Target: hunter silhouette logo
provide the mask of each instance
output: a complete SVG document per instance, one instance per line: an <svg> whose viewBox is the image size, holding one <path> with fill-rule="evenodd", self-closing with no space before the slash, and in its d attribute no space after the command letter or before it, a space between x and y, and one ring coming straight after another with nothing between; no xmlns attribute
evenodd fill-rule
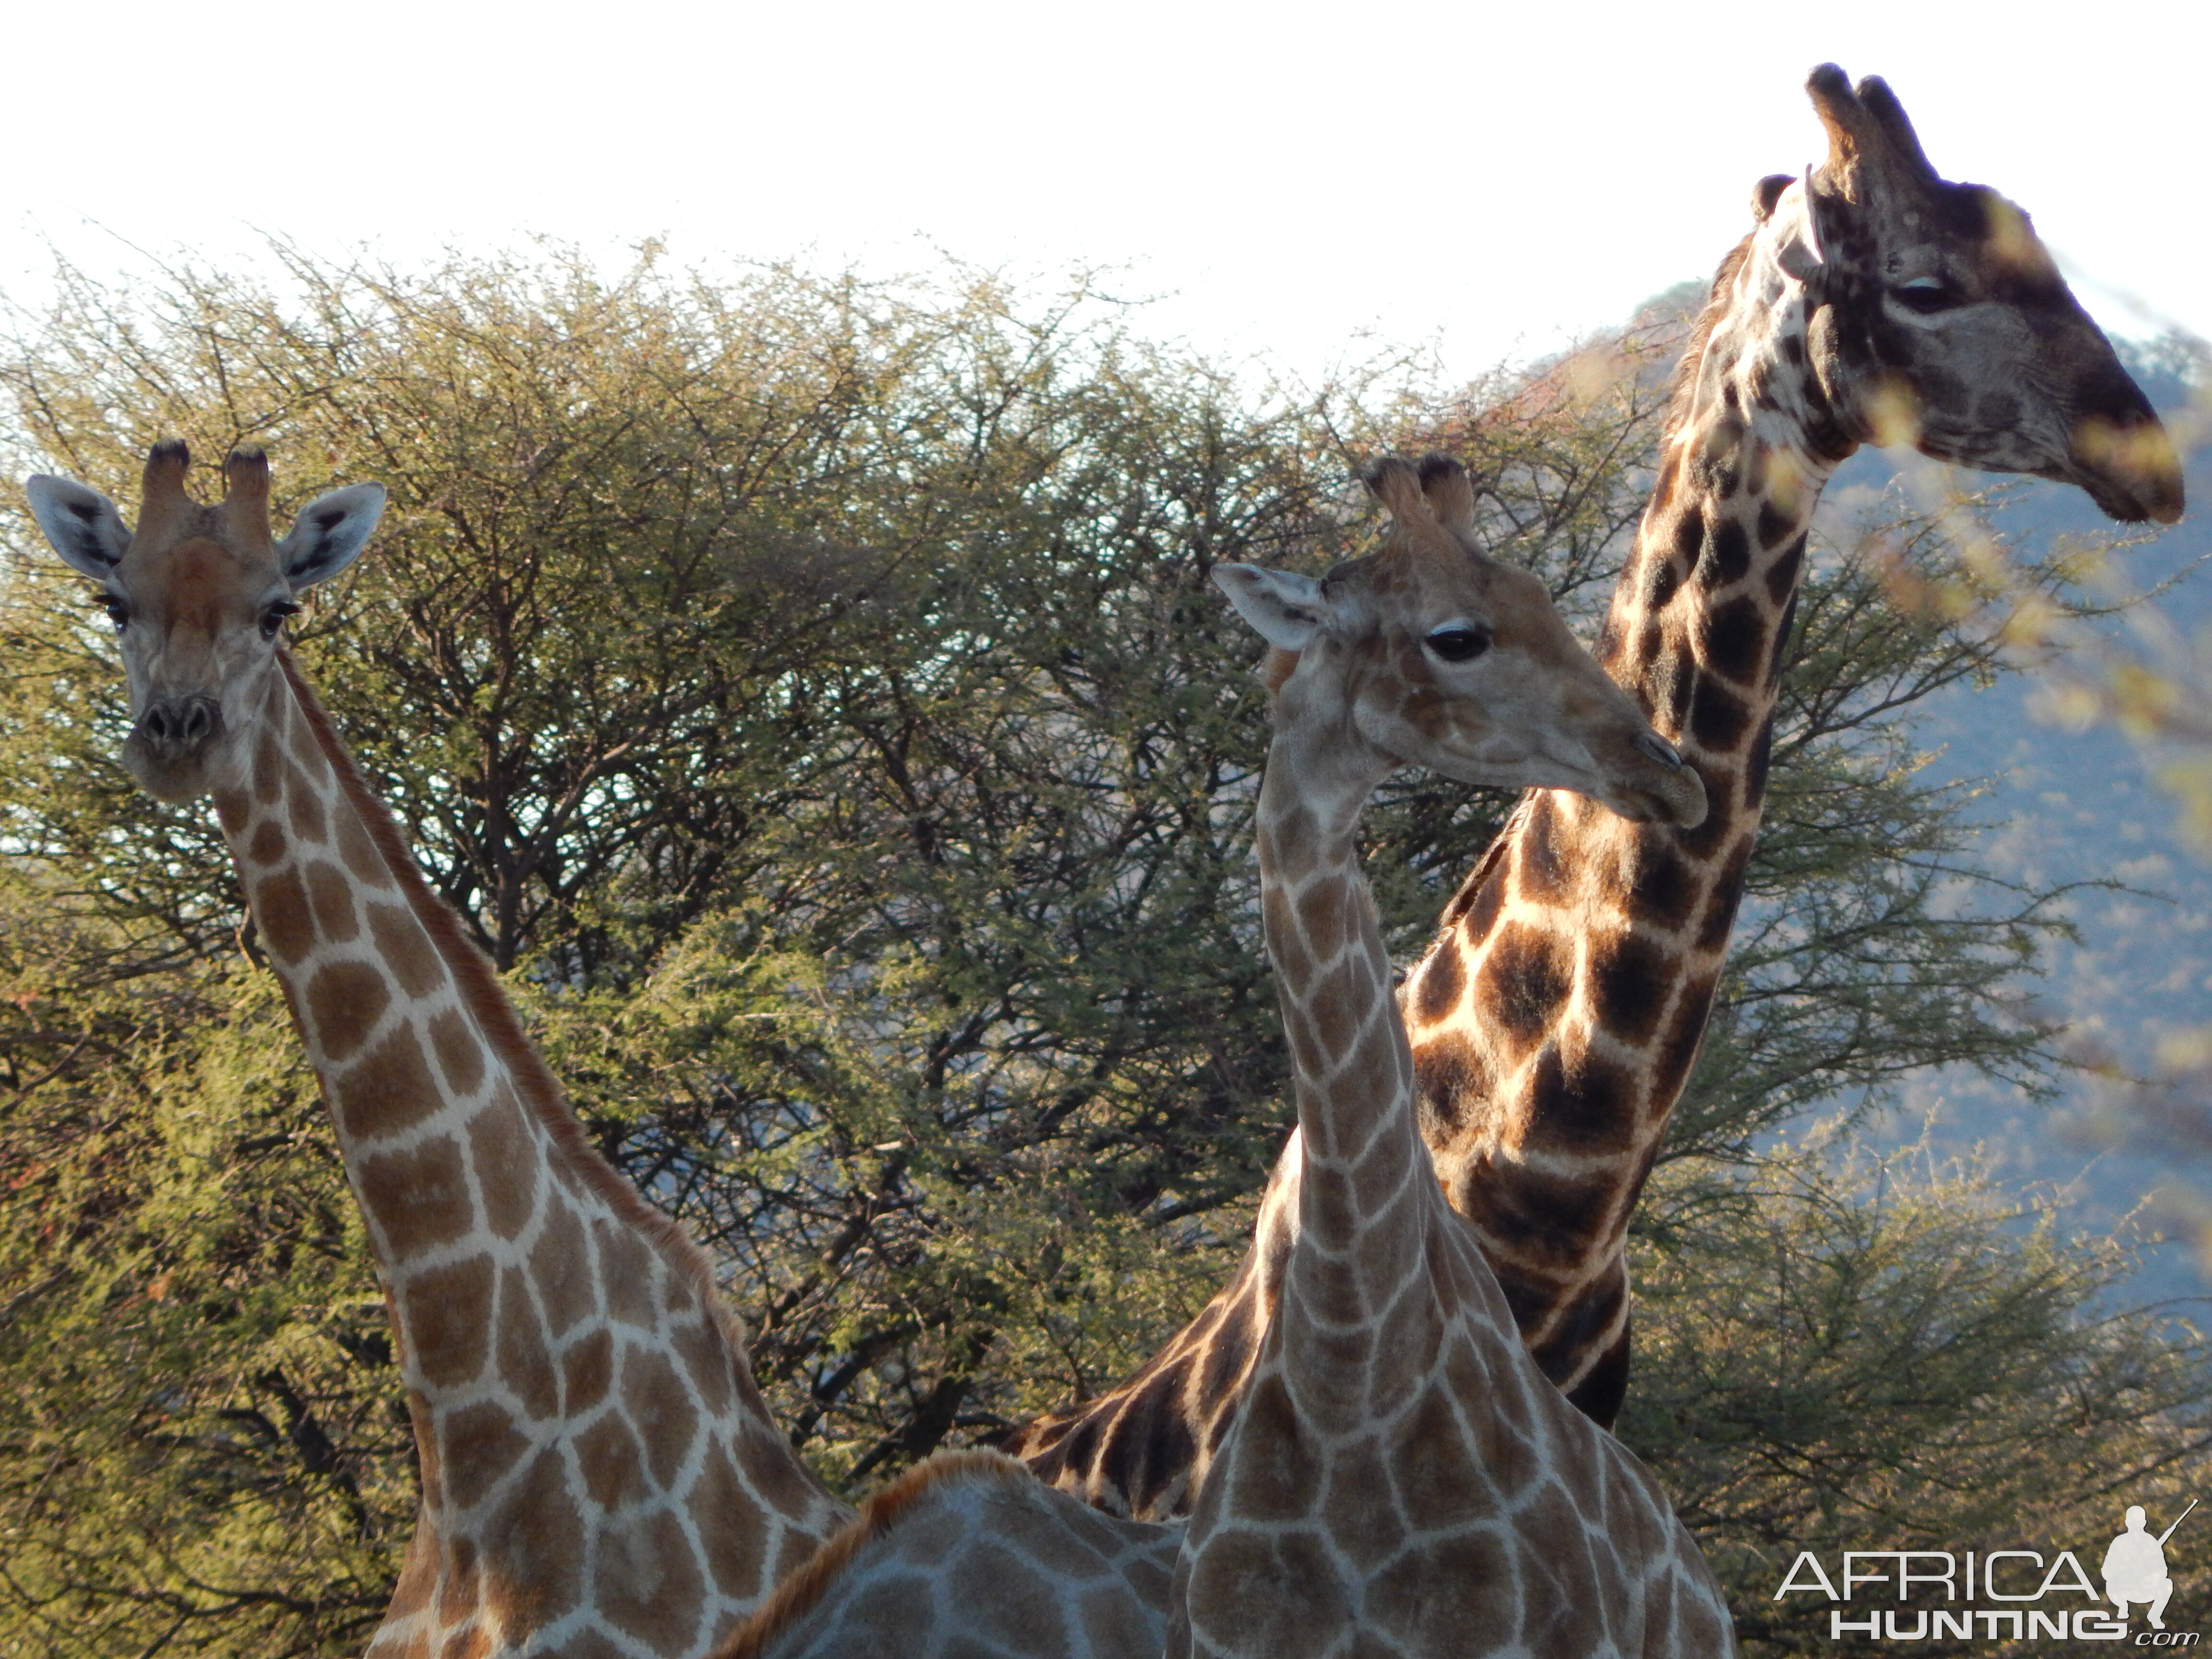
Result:
<svg viewBox="0 0 2212 1659"><path fill-rule="evenodd" d="M2101 1571L2107 1595L2123 1620L2129 1617L2130 1602L2148 1604L2148 1623L2153 1630L2165 1630L2162 1614L2174 1588L2166 1569L2162 1546L2199 1501L2195 1499L2164 1532L2153 1538L2146 1530L2146 1511L2140 1504L2129 1507L2124 1518L2127 1530L2112 1540L2105 1555Z"/></svg>
<svg viewBox="0 0 2212 1659"><path fill-rule="evenodd" d="M1773 1594L1778 1602L1802 1595L1826 1603L1827 1639L1863 1651L1868 1640L1879 1644L1961 1640L1993 1644L2061 1640L2122 1643L2150 1649L2196 1648L2200 1632L2168 1630L2163 1617L2176 1587L2167 1570L2165 1546L2200 1501L2193 1498L2162 1532L2151 1534L2145 1507L2133 1504L2124 1511L2125 1530L2112 1540L2101 1560L2101 1594L2081 1556L2097 1559L2092 1553L2015 1547L1959 1552L1932 1548L1845 1550L1832 1573L1814 1552L1801 1551ZM2140 1608L2148 1626L2130 1631L2130 1614Z"/></svg>

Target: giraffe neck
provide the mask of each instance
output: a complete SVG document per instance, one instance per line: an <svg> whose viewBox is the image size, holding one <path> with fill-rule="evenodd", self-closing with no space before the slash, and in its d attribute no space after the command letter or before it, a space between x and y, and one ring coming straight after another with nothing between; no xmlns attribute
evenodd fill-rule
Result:
<svg viewBox="0 0 2212 1659"><path fill-rule="evenodd" d="M1413 1072L1371 894L1358 867L1352 828L1372 777L1352 776L1340 732L1304 744L1279 727L1256 816L1264 920L1292 1063L1299 1121L1298 1220L1277 1303L1243 1401L1198 1497L1170 1594L1168 1659L1273 1659L1285 1652L1492 1656L1604 1652L1680 1659L1732 1652L1725 1609L1701 1558L1648 1474L1611 1437L1579 1415L1536 1369L1472 1237L1445 1206L1414 1123Z"/></svg>
<svg viewBox="0 0 2212 1659"><path fill-rule="evenodd" d="M1369 1379L1370 1367L1345 1365L1341 1328L1372 1318L1426 1274L1427 1231L1443 1213L1427 1154L1415 1130L1413 1061L1391 994L1392 975L1371 891L1359 867L1356 839L1358 814L1379 775L1350 757L1361 747L1334 731L1306 736L1293 726L1277 733L1255 815L1265 928L1291 1059L1298 1121L1297 1241L1284 1269L1281 1310L1267 1339L1267 1366L1292 1382L1308 1382L1317 1401L1337 1400L1345 1376ZM1310 1322L1331 1328L1340 1340L1318 1345L1301 1337Z"/></svg>
<svg viewBox="0 0 2212 1659"><path fill-rule="evenodd" d="M417 1533L378 1644L468 1637L493 1651L595 1630L657 1655L700 1654L843 1518L773 1428L697 1249L592 1151L490 969L427 884L287 656L270 672L244 782L216 802L261 939L307 1043L387 1298L418 1448L422 1496Z"/></svg>
<svg viewBox="0 0 2212 1659"><path fill-rule="evenodd" d="M1629 823L1585 799L1534 791L1446 911L1444 932L1408 977L1402 994L1422 1084L1421 1127L1453 1206L1472 1222L1546 1370L1570 1391L1591 1382L1601 1419L1608 1421L1626 1368L1626 1279L1620 1259L1629 1214L1704 1033L1760 818L1775 696L1812 514L1826 477L1853 446L1810 372L1803 294L1777 258L1789 227L1770 222L1732 256L1683 371L1654 489L1605 625L1600 658L1702 775L1710 815L1694 831ZM1594 1378L1594 1369L1617 1348L1621 1376Z"/></svg>

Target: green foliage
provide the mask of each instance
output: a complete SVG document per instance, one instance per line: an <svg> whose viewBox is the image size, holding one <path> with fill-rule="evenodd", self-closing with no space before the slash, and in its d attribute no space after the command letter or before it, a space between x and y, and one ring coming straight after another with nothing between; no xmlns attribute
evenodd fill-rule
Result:
<svg viewBox="0 0 2212 1659"><path fill-rule="evenodd" d="M398 276L292 261L279 292L182 270L161 295L128 301L70 272L53 317L16 320L11 459L68 471L128 502L146 444L179 433L207 459L244 438L272 449L282 510L337 482L378 477L393 499L370 554L301 621L297 652L429 872L502 969L599 1146L721 1263L772 1407L823 1474L845 1487L1118 1378L1200 1304L1237 1256L1285 1120L1283 1053L1257 934L1249 817L1266 734L1249 640L1204 580L1223 558L1318 568L1360 545L1356 459L1441 440L1470 462L1491 539L1591 620L1639 510L1663 401L1664 325L1438 405L1386 379L1291 398L1146 346L1082 290L1045 304L969 277L883 289L774 270L716 284L641 265L614 283L556 253ZM0 577L1 1144L11 1173L0 1222L0 1341L15 1388L0 1447L0 1620L11 1652L322 1654L356 1649L397 1568L413 1471L373 1277L314 1091L241 916L211 814L155 806L121 778L122 685L76 588L9 507L17 561ZM1946 796L1916 780L1910 705L1991 659L1985 644L1887 604L1897 571L1948 572L1949 544L1906 526L1821 560L1806 592L1744 942L1648 1215L1637 1427L1729 1561L1800 1521L1756 1476L1793 1433L1846 1443L1853 1331L1900 1321L1911 1275L1863 1275L1865 1312L1790 1402L1775 1391L1798 1341L1757 1322L1780 1293L1762 1261L1842 1264L1877 1215L1816 1161L1759 1152L1763 1136L1841 1092L1863 1107L1911 1067L1960 1061L2032 1086L2049 1060L2000 994L2047 930L2046 895L2003 893L1973 870ZM2196 1352L2172 1332L2085 1320L2102 1257L1991 1226L1978 1295L2043 1273L2042 1346L1929 1384L1926 1420L1955 1425L2000 1400L2023 1422L2054 1363ZM1407 956L1510 804L1487 793L1401 780L1369 819L1387 924ZM2142 1445L2185 1445L2185 1388L2126 1395ZM1837 1504L1869 1504L1906 1462L1844 1461ZM2077 1464L2051 1464L2051 1502L2079 1486Z"/></svg>

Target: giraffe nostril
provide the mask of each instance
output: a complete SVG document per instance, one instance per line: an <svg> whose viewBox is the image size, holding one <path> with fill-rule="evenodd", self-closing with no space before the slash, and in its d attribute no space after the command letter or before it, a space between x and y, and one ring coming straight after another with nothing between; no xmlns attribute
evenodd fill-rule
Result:
<svg viewBox="0 0 2212 1659"><path fill-rule="evenodd" d="M140 719L139 730L146 742L157 750L178 755L186 754L204 745L221 728L220 708L213 699L203 696L164 700L149 707Z"/></svg>
<svg viewBox="0 0 2212 1659"><path fill-rule="evenodd" d="M1678 751L1655 733L1647 732L1637 738L1637 747L1649 757L1670 769L1679 769L1684 763Z"/></svg>

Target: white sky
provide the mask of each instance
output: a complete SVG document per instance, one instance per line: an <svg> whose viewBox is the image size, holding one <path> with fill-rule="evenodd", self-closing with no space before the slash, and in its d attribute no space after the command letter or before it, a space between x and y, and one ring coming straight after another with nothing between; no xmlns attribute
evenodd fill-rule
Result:
<svg viewBox="0 0 2212 1659"><path fill-rule="evenodd" d="M1820 59L1890 79L1945 174L1995 185L2028 208L2106 325L2142 333L2171 320L2212 335L2212 236L2203 174L2212 6L1932 1L1851 4L1410 4L1363 13L1297 0L1126 0L1118 5L684 3L276 3L58 5L11 14L9 80L0 117L0 287L35 299L55 246L95 270L137 268L131 249L240 264L270 230L331 255L362 246L402 263L556 235L607 256L655 235L685 264L786 257L884 273L930 267L936 252L1030 275L1080 261L1119 267L1115 292L1170 295L1143 326L1220 355L1267 355L1309 376L1349 351L1362 330L1395 343L1435 343L1459 375L1619 319L1650 292L1710 270L1745 228L1753 180L1818 159L1821 139L1801 84Z"/></svg>

